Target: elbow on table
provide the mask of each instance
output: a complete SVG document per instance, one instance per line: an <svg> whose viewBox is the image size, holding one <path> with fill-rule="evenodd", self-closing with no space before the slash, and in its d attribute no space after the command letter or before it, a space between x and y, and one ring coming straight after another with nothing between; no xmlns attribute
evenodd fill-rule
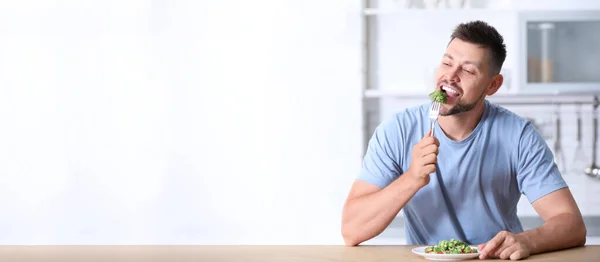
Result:
<svg viewBox="0 0 600 262"><path fill-rule="evenodd" d="M346 226L343 226L342 229L342 235L345 245L349 247L353 247L359 245L362 241L359 240L357 235L350 229Z"/></svg>
<svg viewBox="0 0 600 262"><path fill-rule="evenodd" d="M347 237L344 236L344 240L345 246L350 247L354 247L359 245L360 243L361 242L353 238Z"/></svg>
<svg viewBox="0 0 600 262"><path fill-rule="evenodd" d="M587 229L585 224L582 220L580 228L580 233L578 234L579 238L578 239L577 246L584 246L586 243Z"/></svg>

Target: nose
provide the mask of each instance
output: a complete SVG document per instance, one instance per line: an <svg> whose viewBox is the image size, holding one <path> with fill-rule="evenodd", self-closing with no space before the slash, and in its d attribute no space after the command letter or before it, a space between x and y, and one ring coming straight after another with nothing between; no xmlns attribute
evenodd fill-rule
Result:
<svg viewBox="0 0 600 262"><path fill-rule="evenodd" d="M456 82L456 83L460 82L460 79L458 75L460 68L456 66L455 67L449 68L446 74L447 81L452 82Z"/></svg>

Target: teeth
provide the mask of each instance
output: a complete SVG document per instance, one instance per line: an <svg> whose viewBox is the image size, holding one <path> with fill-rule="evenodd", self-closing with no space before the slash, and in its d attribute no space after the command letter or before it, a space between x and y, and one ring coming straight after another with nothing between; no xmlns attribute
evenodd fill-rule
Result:
<svg viewBox="0 0 600 262"><path fill-rule="evenodd" d="M458 92L446 86L442 86L442 89L445 91L454 93L458 93Z"/></svg>

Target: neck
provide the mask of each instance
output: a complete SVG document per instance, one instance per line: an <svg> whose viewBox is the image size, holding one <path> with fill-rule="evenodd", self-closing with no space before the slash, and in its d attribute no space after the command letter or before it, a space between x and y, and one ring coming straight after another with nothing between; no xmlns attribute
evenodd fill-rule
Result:
<svg viewBox="0 0 600 262"><path fill-rule="evenodd" d="M473 131L481 119L485 108L485 104L483 100L482 100L470 111L454 115L446 116L440 116L438 120L439 125L443 132L452 140L457 141L461 141L467 138Z"/></svg>

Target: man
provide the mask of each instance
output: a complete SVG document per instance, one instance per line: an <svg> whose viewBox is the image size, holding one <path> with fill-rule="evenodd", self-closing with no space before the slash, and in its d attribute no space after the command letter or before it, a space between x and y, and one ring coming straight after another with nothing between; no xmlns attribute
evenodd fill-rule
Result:
<svg viewBox="0 0 600 262"><path fill-rule="evenodd" d="M371 138L360 175L352 186L343 211L342 234L347 246L355 246L380 234L391 222L400 210L404 210L407 244L433 245L440 240L459 239L473 245L479 244L480 258L523 259L533 254L585 245L586 230L581 214L553 159L553 155L546 143L531 123L504 108L490 103L484 97L495 94L504 80L499 72L507 55L503 38L492 26L480 21L457 25L436 73L436 89L447 93L447 103L442 106L437 123L432 131L428 114L430 103L401 111L392 119L381 124ZM545 223L541 227L524 232L515 210L521 194L525 194Z"/></svg>

